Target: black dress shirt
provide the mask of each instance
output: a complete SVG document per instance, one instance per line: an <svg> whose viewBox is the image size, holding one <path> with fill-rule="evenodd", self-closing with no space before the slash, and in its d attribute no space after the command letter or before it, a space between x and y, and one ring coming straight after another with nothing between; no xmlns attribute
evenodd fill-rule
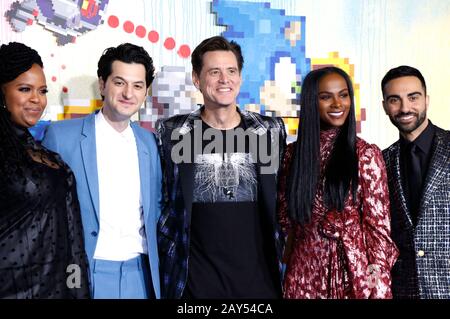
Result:
<svg viewBox="0 0 450 319"><path fill-rule="evenodd" d="M429 120L429 123L425 129L414 141L410 142L400 136L401 154L401 167L402 179L408 206L414 225L416 225L421 197L422 197L423 186L426 176L432 152L433 141L435 134L435 127Z"/></svg>

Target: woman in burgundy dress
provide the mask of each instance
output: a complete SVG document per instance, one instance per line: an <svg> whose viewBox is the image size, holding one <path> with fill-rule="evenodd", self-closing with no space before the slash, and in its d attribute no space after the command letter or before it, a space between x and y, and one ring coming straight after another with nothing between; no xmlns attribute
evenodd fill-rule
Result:
<svg viewBox="0 0 450 319"><path fill-rule="evenodd" d="M356 136L356 126L353 87L349 76L339 68L327 67L309 72L302 85L300 123L297 142L288 145L282 168L278 197L280 223L285 233L291 235L284 286L284 298L391 298L391 269L398 255L397 249L390 237L389 201L386 172L381 151L377 146L368 143Z"/></svg>

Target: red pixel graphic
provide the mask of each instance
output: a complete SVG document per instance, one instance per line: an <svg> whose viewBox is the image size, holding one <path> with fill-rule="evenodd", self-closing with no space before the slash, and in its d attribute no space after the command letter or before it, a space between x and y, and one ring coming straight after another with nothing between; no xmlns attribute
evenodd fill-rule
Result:
<svg viewBox="0 0 450 319"><path fill-rule="evenodd" d="M143 38L147 35L147 39L152 43L157 43L160 37L158 32L154 30L149 31L147 34L147 30L144 26L140 25L136 27L132 21L127 20L123 23L122 27L125 32L130 34L134 32L139 38ZM179 56L185 59L189 57L191 53L191 48L186 44L182 44L176 52ZM168 50L172 50L176 47L176 43L175 39L171 37L167 37L164 41L163 46ZM112 28L118 28L120 24L119 18L114 15L109 16L107 21L108 25Z"/></svg>

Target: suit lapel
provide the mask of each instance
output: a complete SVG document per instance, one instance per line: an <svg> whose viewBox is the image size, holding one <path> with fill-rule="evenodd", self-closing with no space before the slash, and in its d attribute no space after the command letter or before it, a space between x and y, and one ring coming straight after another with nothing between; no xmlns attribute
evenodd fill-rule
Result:
<svg viewBox="0 0 450 319"><path fill-rule="evenodd" d="M91 198L95 211L98 221L99 219L99 191L96 151L95 121L95 114L91 114L86 116L83 122L82 137L80 142L81 146L82 159Z"/></svg>
<svg viewBox="0 0 450 319"><path fill-rule="evenodd" d="M418 223L420 221L421 217L431 198L433 193L439 184L443 179L447 171L448 167L447 159L450 157L450 149L446 147L443 136L440 131L436 131L435 140L429 166L422 190L422 194L420 204L419 214L418 219L419 217Z"/></svg>
<svg viewBox="0 0 450 319"><path fill-rule="evenodd" d="M404 214L408 222L408 226L413 227L413 224L412 220L407 203L405 195L405 190L403 186L404 184L402 178L400 162L400 143L398 142L394 151L394 174L393 178L394 190L397 193L395 197L399 199L401 210Z"/></svg>
<svg viewBox="0 0 450 319"><path fill-rule="evenodd" d="M151 172L149 170L149 163L151 163L148 150L145 145L140 136L139 132L136 127L137 124L133 122L131 125L135 137L138 155L139 167L140 182L142 203L144 216L144 220L147 220L149 212L150 202L150 194L152 193L150 189Z"/></svg>
<svg viewBox="0 0 450 319"><path fill-rule="evenodd" d="M190 226L191 215L192 209L194 174L194 164L190 162L188 163L183 162L174 165L174 170L178 169L178 175L180 179L182 194L183 194L184 206L186 210L188 223ZM179 132L183 135L182 139L187 138L191 139L191 143L195 142L196 139L201 139L201 135L197 137L198 132L202 133L201 119L200 115L203 107L189 114L189 115L181 126ZM195 135L192 139L191 133ZM176 177L177 173L175 170L174 174ZM192 156L190 160L195 160ZM188 144L192 147L194 145ZM193 152L193 149L189 150ZM171 148L172 150L173 144Z"/></svg>
<svg viewBox="0 0 450 319"><path fill-rule="evenodd" d="M241 113L244 123L244 129L249 131L249 134L255 135L250 137L250 141L258 141L255 143L249 143L249 149L250 153L256 156L256 170L258 177L259 188L258 201L263 204L258 206L260 206L268 219L271 225L276 224L276 215L275 211L277 186L276 183L276 176L274 171L274 174L261 173L262 165L260 155L260 150L257 146L261 147L263 142L267 144L265 149L269 151L279 151L271 149L272 145L271 140L270 131L265 128L264 124L260 122L255 118L251 117L251 113L243 111Z"/></svg>
<svg viewBox="0 0 450 319"><path fill-rule="evenodd" d="M183 197L186 210L188 216L191 216L192 207L193 193L194 171L194 167L192 163L181 163L177 165L179 170L179 174L181 183ZM190 224L190 218L188 218L189 222Z"/></svg>

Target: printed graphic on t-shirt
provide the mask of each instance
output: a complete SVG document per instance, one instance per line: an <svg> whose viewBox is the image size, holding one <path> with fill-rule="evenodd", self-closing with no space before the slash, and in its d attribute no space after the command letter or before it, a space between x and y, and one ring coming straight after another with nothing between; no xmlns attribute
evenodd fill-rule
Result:
<svg viewBox="0 0 450 319"><path fill-rule="evenodd" d="M257 182L254 162L251 153L225 153L223 154L214 153L210 154L200 154L195 157L195 174L193 198L193 202L200 203L233 202L255 202L257 199Z"/></svg>

